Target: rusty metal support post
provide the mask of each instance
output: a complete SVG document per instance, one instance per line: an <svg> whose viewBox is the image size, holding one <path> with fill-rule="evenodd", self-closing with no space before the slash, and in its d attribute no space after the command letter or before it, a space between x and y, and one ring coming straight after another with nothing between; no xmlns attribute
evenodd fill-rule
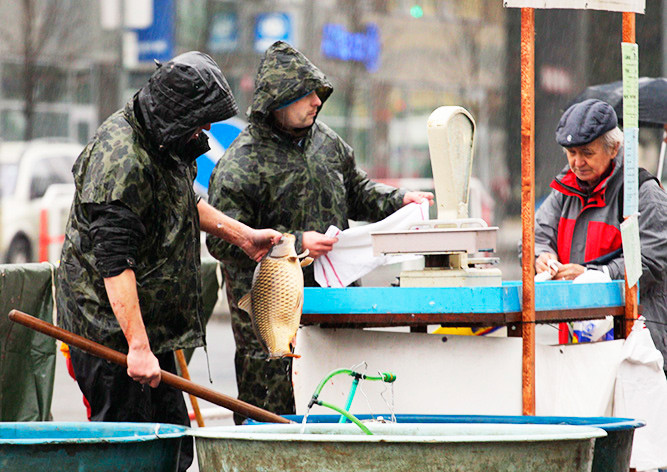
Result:
<svg viewBox="0 0 667 472"><path fill-rule="evenodd" d="M634 322L638 317L637 289L638 285L636 283L633 287L629 287L627 281L627 274L626 272L625 295L625 320L623 337L627 337L630 333ZM622 15L622 41L626 43L635 43L636 39L635 28L635 14L633 13L624 12Z"/></svg>
<svg viewBox="0 0 667 472"><path fill-rule="evenodd" d="M522 302L522 334L523 342L522 365L522 410L524 415L535 415L535 302L534 269L535 252L534 245L535 207L534 125L535 121L534 84L535 60L535 14L533 8L522 8L521 13L521 207L522 229L522 283L523 289Z"/></svg>
<svg viewBox="0 0 667 472"><path fill-rule="evenodd" d="M622 41L629 43L635 43L636 39L635 18L635 13L629 12L624 12L622 15Z"/></svg>

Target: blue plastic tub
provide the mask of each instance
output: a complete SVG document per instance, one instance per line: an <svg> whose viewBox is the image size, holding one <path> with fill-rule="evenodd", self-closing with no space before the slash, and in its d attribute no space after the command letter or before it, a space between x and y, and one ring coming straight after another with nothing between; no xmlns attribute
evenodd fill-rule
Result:
<svg viewBox="0 0 667 472"><path fill-rule="evenodd" d="M607 432L607 436L596 439L592 468L592 472L627 472L629 467L634 430L645 425L643 421L625 418L607 417L575 417L541 416L445 415L413 415L401 414L396 416L396 422L401 423L455 423L510 424L577 425L601 428ZM337 423L341 415L308 415L307 423ZM285 417L300 424L303 420L303 415L286 415ZM379 415L356 415L359 420L371 420ZM390 414L380 415L386 420L392 418Z"/></svg>
<svg viewBox="0 0 667 472"><path fill-rule="evenodd" d="M150 423L64 422L8 422L0 424L0 470L4 472L47 471L93 471L97 472L116 471L175 471L177 467L181 442L188 429L177 425Z"/></svg>

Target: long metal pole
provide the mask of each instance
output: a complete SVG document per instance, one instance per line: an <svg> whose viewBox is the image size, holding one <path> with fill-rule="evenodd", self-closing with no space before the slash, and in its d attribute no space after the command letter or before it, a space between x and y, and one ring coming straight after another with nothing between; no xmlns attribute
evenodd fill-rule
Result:
<svg viewBox="0 0 667 472"><path fill-rule="evenodd" d="M628 336L632 329L634 322L638 317L637 289L638 285L636 283L633 287L629 287L627 281L627 271L625 277L625 310L624 337ZM622 41L626 43L635 43L636 39L635 20L635 14L633 13L624 12L622 15Z"/></svg>
<svg viewBox="0 0 667 472"><path fill-rule="evenodd" d="M245 416L262 422L281 423L289 423L289 420L263 409L204 387L169 372L161 370L162 382L178 389ZM123 366L127 366L127 356L124 354L65 330L49 323L17 310L11 310L8 316L10 320L47 335L60 340L71 346L76 347L98 357Z"/></svg>
<svg viewBox="0 0 667 472"><path fill-rule="evenodd" d="M522 229L522 285L523 289L522 320L522 410L524 415L535 415L535 307L534 266L535 257L534 240L535 192L534 147L535 99L534 82L535 60L535 14L533 8L522 8L521 13L521 207Z"/></svg>

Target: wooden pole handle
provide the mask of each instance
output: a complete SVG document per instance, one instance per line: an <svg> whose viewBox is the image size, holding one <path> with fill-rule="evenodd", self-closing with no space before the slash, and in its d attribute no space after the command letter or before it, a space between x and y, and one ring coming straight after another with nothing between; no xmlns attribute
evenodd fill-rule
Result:
<svg viewBox="0 0 667 472"><path fill-rule="evenodd" d="M263 409L207 388L166 371L161 370L162 382L180 390L260 422L283 423L291 423L287 419ZM10 320L47 335L60 340L71 346L76 347L91 354L122 366L127 367L126 355L46 322L18 310L11 310L8 316Z"/></svg>

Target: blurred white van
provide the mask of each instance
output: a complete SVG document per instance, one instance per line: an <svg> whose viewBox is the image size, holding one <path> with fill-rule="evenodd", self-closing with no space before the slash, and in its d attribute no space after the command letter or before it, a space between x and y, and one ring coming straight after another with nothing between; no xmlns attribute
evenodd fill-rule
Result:
<svg viewBox="0 0 667 472"><path fill-rule="evenodd" d="M40 139L27 142L0 142L0 261L8 263L19 263L50 260L55 262L58 258L64 235L64 230L74 192L74 185L71 169L75 160L84 147L80 144L58 139Z"/></svg>

